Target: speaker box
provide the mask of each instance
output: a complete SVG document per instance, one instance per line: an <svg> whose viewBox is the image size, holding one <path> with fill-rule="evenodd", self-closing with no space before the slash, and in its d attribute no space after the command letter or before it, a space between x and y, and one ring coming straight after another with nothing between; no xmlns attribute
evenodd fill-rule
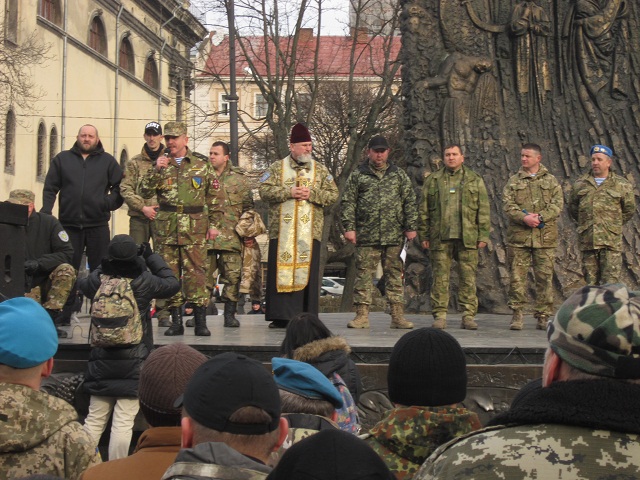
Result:
<svg viewBox="0 0 640 480"><path fill-rule="evenodd" d="M26 236L25 226L28 222L28 206L13 204L6 202L0 202L0 269L0 301L24 295L25 275L24 269Z"/></svg>

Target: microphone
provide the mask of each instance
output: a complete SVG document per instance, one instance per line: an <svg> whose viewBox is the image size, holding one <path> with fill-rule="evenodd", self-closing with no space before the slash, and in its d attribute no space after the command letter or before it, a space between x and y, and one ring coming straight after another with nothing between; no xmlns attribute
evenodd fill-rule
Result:
<svg viewBox="0 0 640 480"><path fill-rule="evenodd" d="M163 152L163 156L168 157L170 157L170 148L168 147L166 147ZM163 168L167 168L165 167L160 167Z"/></svg>

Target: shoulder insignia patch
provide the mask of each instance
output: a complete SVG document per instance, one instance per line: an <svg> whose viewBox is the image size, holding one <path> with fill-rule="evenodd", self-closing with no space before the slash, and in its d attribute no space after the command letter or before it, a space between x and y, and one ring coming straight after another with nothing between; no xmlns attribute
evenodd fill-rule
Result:
<svg viewBox="0 0 640 480"><path fill-rule="evenodd" d="M58 236L62 242L67 242L69 241L69 237L66 231L65 230L61 230L58 234Z"/></svg>
<svg viewBox="0 0 640 480"><path fill-rule="evenodd" d="M271 173L268 171L266 171L260 178L259 180L261 184L262 183L265 182L269 177L270 179Z"/></svg>

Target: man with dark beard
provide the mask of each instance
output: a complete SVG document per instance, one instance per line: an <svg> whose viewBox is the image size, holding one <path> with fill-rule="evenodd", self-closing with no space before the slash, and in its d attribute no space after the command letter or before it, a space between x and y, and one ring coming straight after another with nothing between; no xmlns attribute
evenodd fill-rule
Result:
<svg viewBox="0 0 640 480"><path fill-rule="evenodd" d="M320 263L320 246L324 221L323 208L332 204L338 199L339 193L332 176L325 166L312 159L312 141L308 129L299 122L292 129L290 137L290 155L273 163L260 179L260 196L269 206L269 243L266 300L267 306L265 320L270 321L269 328L285 328L291 318L300 312L318 313L320 288L318 274Z"/></svg>

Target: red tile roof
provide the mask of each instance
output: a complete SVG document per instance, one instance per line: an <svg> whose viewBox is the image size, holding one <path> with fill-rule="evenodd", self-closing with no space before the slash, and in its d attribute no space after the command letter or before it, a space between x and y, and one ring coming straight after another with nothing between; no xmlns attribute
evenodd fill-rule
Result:
<svg viewBox="0 0 640 480"><path fill-rule="evenodd" d="M296 75L301 76L312 76L316 49L318 49L318 73L321 77L349 76L354 37L336 36L324 36L318 37L301 34L297 47ZM390 59L396 60L401 46L401 37L361 35L354 49L354 76L359 77L376 77L383 73L385 57L384 52L390 48L388 43L392 41ZM236 76L248 76L244 69L250 66L239 44L241 40L246 47L248 56L253 60L253 66L260 75L266 75L268 68L271 72L275 71L275 55L273 39L267 38L268 57L265 53L265 37L244 37L236 42ZM226 35L219 45L212 45L201 76L216 75L229 76L229 39ZM293 37L281 37L280 41L281 49L288 52L293 48ZM271 66L267 68L266 59L268 58ZM280 63L280 72L284 68ZM400 76L399 69L395 76ZM287 61L291 55L287 55Z"/></svg>

